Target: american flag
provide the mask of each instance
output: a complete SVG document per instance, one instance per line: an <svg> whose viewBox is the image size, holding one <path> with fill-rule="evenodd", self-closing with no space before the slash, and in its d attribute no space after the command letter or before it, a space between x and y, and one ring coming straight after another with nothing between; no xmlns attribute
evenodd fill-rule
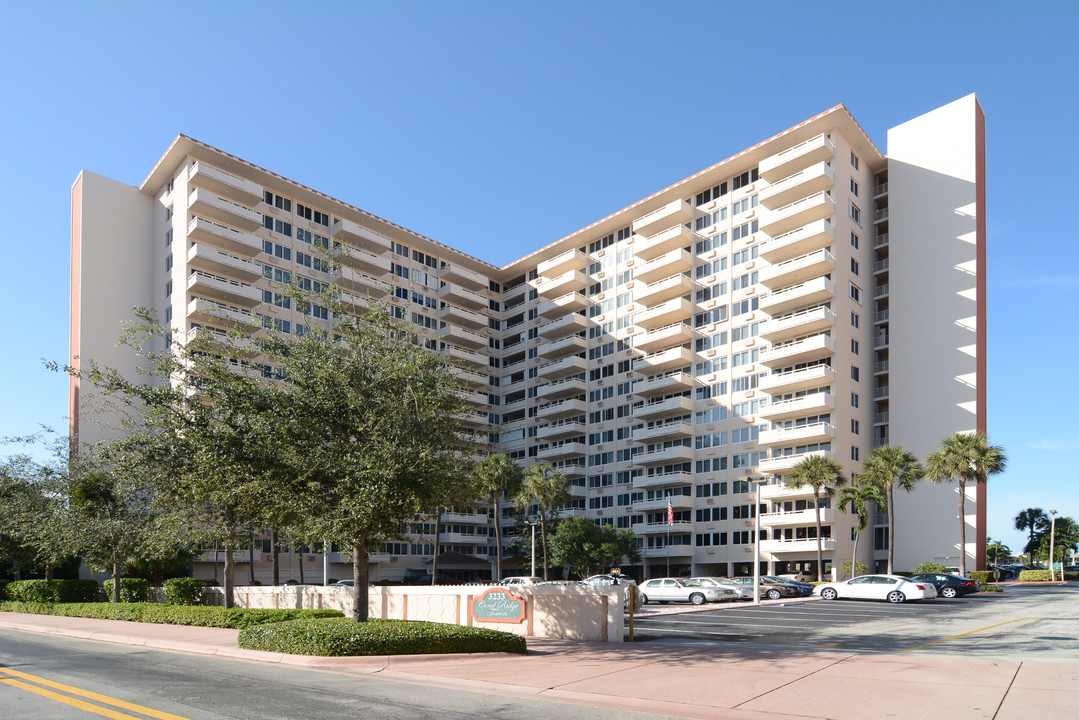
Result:
<svg viewBox="0 0 1079 720"><path fill-rule="evenodd" d="M672 504L670 499L668 499L667 513L667 517L668 525L673 525L674 519L674 513Z"/></svg>

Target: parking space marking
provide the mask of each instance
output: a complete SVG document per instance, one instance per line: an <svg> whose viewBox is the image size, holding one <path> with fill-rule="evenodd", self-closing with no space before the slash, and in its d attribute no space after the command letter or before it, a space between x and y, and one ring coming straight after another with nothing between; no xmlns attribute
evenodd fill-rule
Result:
<svg viewBox="0 0 1079 720"><path fill-rule="evenodd" d="M713 624L722 627L758 627L756 628L770 627L784 629L791 629L790 625L778 625L762 623L738 623L721 622ZM673 624L678 623L682 624L701 625L701 623L673 620L666 620L665 623ZM664 628L660 626L650 628L655 631L662 631ZM709 625L714 625L710 623Z"/></svg>
<svg viewBox="0 0 1079 720"><path fill-rule="evenodd" d="M904 650L901 652L912 652L927 647L943 643L960 638L998 627L1015 623L1029 618L1019 618L1012 620L959 634Z"/></svg>
<svg viewBox="0 0 1079 720"><path fill-rule="evenodd" d="M732 633L710 632L699 632L684 630L671 629L664 632L673 633L681 633L690 634L696 636L711 636L722 637L726 636L739 637L765 637L765 635L748 633Z"/></svg>

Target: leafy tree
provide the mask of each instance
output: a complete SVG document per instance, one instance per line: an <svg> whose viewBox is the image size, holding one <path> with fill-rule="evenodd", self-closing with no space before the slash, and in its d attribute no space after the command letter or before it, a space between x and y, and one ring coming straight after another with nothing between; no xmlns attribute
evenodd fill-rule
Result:
<svg viewBox="0 0 1079 720"><path fill-rule="evenodd" d="M859 560L854 561L843 561L840 565L840 570L843 574L852 578L863 575L868 574L869 570L868 566L863 562Z"/></svg>
<svg viewBox="0 0 1079 720"><path fill-rule="evenodd" d="M68 520L68 506L65 491L66 468L63 457L52 463L41 463L32 459L29 455L18 455L7 460L0 468L0 534L13 561L20 561L20 567L27 569L35 565L40 566L46 579L52 579L54 568L73 554L74 543Z"/></svg>
<svg viewBox="0 0 1079 720"><path fill-rule="evenodd" d="M1079 551L1079 525L1071 517L1063 516L1057 518L1052 526L1052 533L1048 527L1039 540L1039 546L1036 554L1040 558L1044 558L1050 563L1065 561L1071 551ZM1049 558L1051 544L1054 557ZM1053 537L1052 544L1049 538Z"/></svg>
<svg viewBox="0 0 1079 720"><path fill-rule="evenodd" d="M813 491L817 540L817 581L823 583L823 569L822 528L820 515L821 499L822 495L829 497L835 496L836 488L846 483L842 468L836 460L823 455L813 455L799 462L785 478L785 485L789 488L809 488Z"/></svg>
<svg viewBox="0 0 1079 720"><path fill-rule="evenodd" d="M960 531L959 544L959 575L966 577L966 521L965 512L966 488L968 483L985 484L990 476L1003 472L1006 466L1006 456L1002 447L989 444L987 436L982 433L955 433L943 441L941 446L930 454L926 461L926 478L933 482L947 483L957 479L959 484L958 515Z"/></svg>
<svg viewBox="0 0 1079 720"><path fill-rule="evenodd" d="M911 571L912 574L925 574L929 573L944 574L951 573L948 567L942 564L930 561L926 561L916 566ZM961 571L960 575L966 577Z"/></svg>
<svg viewBox="0 0 1079 720"><path fill-rule="evenodd" d="M888 531L887 574L894 573L894 552L896 544L895 527L895 510L894 491L896 487L910 493L913 489L915 483L925 472L914 454L899 446L888 445L879 447L869 453L863 463L861 472L855 478L856 483L863 486L874 486L884 490L886 500Z"/></svg>
<svg viewBox="0 0 1079 720"><path fill-rule="evenodd" d="M496 548L496 579L502 579L502 565L503 551L501 527L501 500L506 497L513 498L519 493L525 473L518 463L505 454L491 454L475 466L474 475L480 490L489 500L494 509L494 521Z"/></svg>
<svg viewBox="0 0 1079 720"><path fill-rule="evenodd" d="M616 530L612 525L598 525L584 516L564 519L559 523L551 539L551 553L555 564L567 565L582 579L622 563L624 558L634 563L640 561L640 552L636 545L635 535L631 529Z"/></svg>
<svg viewBox="0 0 1079 720"><path fill-rule="evenodd" d="M1011 549L1000 540L994 540L987 536L987 546L986 548L987 556L992 558L992 565L999 565L1000 559L1004 558L1005 560L1009 559L1012 555Z"/></svg>
<svg viewBox="0 0 1079 720"><path fill-rule="evenodd" d="M858 565L865 569L865 565L857 560L857 550L860 534L868 527L869 517L867 505L871 503L875 504L878 510L887 510L887 498L883 490L878 485L863 485L842 488L839 492L838 497L839 510L847 513L849 506L856 515L854 544L851 564L843 563L844 572L849 574L849 569L857 569ZM864 574L867 569L858 573Z"/></svg>
<svg viewBox="0 0 1079 720"><path fill-rule="evenodd" d="M1042 508L1029 508L1019 512L1014 519L1014 526L1016 530L1028 530L1029 538L1023 550L1028 554L1030 562L1033 562L1033 554L1038 548L1040 540L1036 537L1049 527L1049 517Z"/></svg>
<svg viewBox="0 0 1079 720"><path fill-rule="evenodd" d="M543 573L544 581L548 579L549 558L547 532L548 523L555 512L569 501L569 483L564 473L545 464L531 466L526 472L524 480L515 500L515 506L524 511L534 505L538 508L543 554Z"/></svg>

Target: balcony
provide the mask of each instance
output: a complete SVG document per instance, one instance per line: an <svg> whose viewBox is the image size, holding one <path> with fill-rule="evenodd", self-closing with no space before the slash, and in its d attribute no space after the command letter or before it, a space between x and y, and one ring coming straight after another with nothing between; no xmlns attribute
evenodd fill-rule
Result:
<svg viewBox="0 0 1079 720"><path fill-rule="evenodd" d="M575 417L586 414L589 408L587 401L577 398L571 398L553 402L539 407L537 411L537 419L551 421L571 417Z"/></svg>
<svg viewBox="0 0 1079 720"><path fill-rule="evenodd" d="M236 337L225 330L208 326L192 327L187 334L187 343L202 342L207 342L215 346L218 350L234 357L238 356L251 357L258 354L257 348L248 337Z"/></svg>
<svg viewBox="0 0 1079 720"><path fill-rule="evenodd" d="M776 480L761 485L761 502L771 501L777 503L796 500L808 500L814 497L812 488L805 485L798 487L789 487L782 481ZM799 462L807 456L821 454L820 452L798 455ZM810 521L812 521L812 510L810 510ZM762 513L762 525L764 515Z"/></svg>
<svg viewBox="0 0 1079 720"><path fill-rule="evenodd" d="M587 360L582 357L573 356L540 366L538 369L538 377L550 380L554 380L582 373L587 369Z"/></svg>
<svg viewBox="0 0 1079 720"><path fill-rule="evenodd" d="M555 298L570 292L584 290L588 285L588 275L581 271L573 269L551 278L539 277L530 282L540 295L549 298Z"/></svg>
<svg viewBox="0 0 1079 720"><path fill-rule="evenodd" d="M540 449L537 454L537 459L543 462L549 462L553 461L584 457L587 452L587 447L584 442L576 441L563 441L554 443L544 449Z"/></svg>
<svg viewBox="0 0 1079 720"><path fill-rule="evenodd" d="M640 489L689 485L693 484L693 472L677 471L676 472L660 473L650 475L646 474L633 479L633 485L634 489Z"/></svg>
<svg viewBox="0 0 1079 720"><path fill-rule="evenodd" d="M262 324L250 311L242 308L227 305L201 298L194 298L188 303L187 316L197 322L207 322L216 323L232 329L250 334L256 333L262 329Z"/></svg>
<svg viewBox="0 0 1079 720"><path fill-rule="evenodd" d="M554 440L583 435L587 430L587 424L578 420L567 420L563 421L555 422L537 429L536 438L539 440Z"/></svg>
<svg viewBox="0 0 1079 720"><path fill-rule="evenodd" d="M889 219L889 209L890 208L886 207L881 209L875 210L873 214L873 219L875 223L884 221Z"/></svg>
<svg viewBox="0 0 1079 720"><path fill-rule="evenodd" d="M825 249L821 249L777 264L763 267L759 272L759 282L772 290L798 284L834 272L836 265L836 258Z"/></svg>
<svg viewBox="0 0 1079 720"><path fill-rule="evenodd" d="M832 393L819 392L783 401L770 403L759 410L758 415L761 419L775 422L797 417L826 413L835 410L835 399Z"/></svg>
<svg viewBox="0 0 1079 720"><path fill-rule="evenodd" d="M887 246L889 243L889 233L878 233L874 238L873 243L873 247L876 248Z"/></svg>
<svg viewBox="0 0 1079 720"><path fill-rule="evenodd" d="M336 269L331 275L332 281L339 286L347 290L377 297L386 295L390 289L389 285L376 278L348 267L342 267Z"/></svg>
<svg viewBox="0 0 1079 720"><path fill-rule="evenodd" d="M658 231L688 222L693 219L694 209L689 203L681 199L677 199L653 211L634 220L632 224L632 230L634 234L646 236L653 235Z"/></svg>
<svg viewBox="0 0 1079 720"><path fill-rule="evenodd" d="M445 325L433 333L435 337L445 342L475 350L489 347L489 341L488 337L454 325Z"/></svg>
<svg viewBox="0 0 1079 720"><path fill-rule="evenodd" d="M338 292L338 299L353 313L359 315L364 313L371 308L371 298L343 290Z"/></svg>
<svg viewBox="0 0 1079 720"><path fill-rule="evenodd" d="M450 322L470 328L474 330L481 330L489 327L488 317L480 314L457 306L449 303L443 303L439 311L439 319L446 322Z"/></svg>
<svg viewBox="0 0 1079 720"><path fill-rule="evenodd" d="M633 300L648 307L653 307L665 301L690 294L701 288L701 284L684 274L679 274L641 286L635 287Z"/></svg>
<svg viewBox="0 0 1079 720"><path fill-rule="evenodd" d="M331 225L330 234L333 239L370 250L377 253L390 249L390 243L388 239L350 220L344 219L338 219Z"/></svg>
<svg viewBox="0 0 1079 720"><path fill-rule="evenodd" d="M800 539L796 540L760 540L760 549L762 553L768 553L774 555L790 554L794 553L803 554L815 554L818 548L817 539ZM835 540L831 538L822 538L820 546L823 553L831 553L835 551Z"/></svg>
<svg viewBox="0 0 1079 720"><path fill-rule="evenodd" d="M691 446L677 445L673 446L650 452L645 452L637 454L634 458L635 463L641 465L660 465L693 461L694 451Z"/></svg>
<svg viewBox="0 0 1079 720"><path fill-rule="evenodd" d="M775 395L780 395L832 384L836 381L836 370L828 365L818 365L810 367L781 373L770 374L760 380L760 390Z"/></svg>
<svg viewBox="0 0 1079 720"><path fill-rule="evenodd" d="M537 350L538 356L547 360L554 360L559 359L568 355L573 355L587 351L587 339L579 335L571 335L556 340L540 344Z"/></svg>
<svg viewBox="0 0 1079 720"><path fill-rule="evenodd" d="M540 303L537 307L537 312L539 316L547 318L554 318L571 313L578 313L594 305L593 301L581 292L571 292L554 299Z"/></svg>
<svg viewBox="0 0 1079 720"><path fill-rule="evenodd" d="M193 214L243 230L250 232L262 227L262 218L261 214L247 207L221 197L207 190L195 189L189 195L189 210Z"/></svg>
<svg viewBox="0 0 1079 720"><path fill-rule="evenodd" d="M694 430L692 424L678 419L677 421L661 423L634 431L633 440L644 443L653 443L687 437L692 437Z"/></svg>
<svg viewBox="0 0 1079 720"><path fill-rule="evenodd" d="M702 335L699 331L693 328L687 323L678 322L659 328L631 336L633 348L646 353L652 353L675 346L691 343Z"/></svg>
<svg viewBox="0 0 1079 720"><path fill-rule="evenodd" d="M816 307L773 318L760 324L759 336L770 342L777 342L791 338L831 329L836 323L836 314L827 307Z"/></svg>
<svg viewBox="0 0 1079 720"><path fill-rule="evenodd" d="M698 239L698 235L682 224L664 230L646 238L635 240L634 253L637 258L647 261L678 249L691 248Z"/></svg>
<svg viewBox="0 0 1079 720"><path fill-rule="evenodd" d="M677 533L692 532L694 525L692 521L676 521L671 525L664 519L663 521L651 523L638 523L633 526L634 532L638 534L665 534L668 532ZM687 547L691 546L679 546L672 545L669 547L674 558L676 548ZM665 502L662 509L666 509ZM667 548L663 548L664 553Z"/></svg>
<svg viewBox="0 0 1079 720"><path fill-rule="evenodd" d="M638 313L634 317L634 322L637 327L648 329L660 328L692 317L695 305L687 298L675 298Z"/></svg>
<svg viewBox="0 0 1079 720"><path fill-rule="evenodd" d="M242 178L199 161L195 161L188 168L188 182L195 187L204 189L235 202L247 205L254 205L264 200L264 192L262 186L257 183Z"/></svg>
<svg viewBox="0 0 1079 720"><path fill-rule="evenodd" d="M487 512L480 511L478 512L466 512L442 511L442 521L447 523L484 525L488 524L489 518Z"/></svg>
<svg viewBox="0 0 1079 720"><path fill-rule="evenodd" d="M579 378L568 378L537 387L537 399L552 401L583 394L586 392L586 384L584 380Z"/></svg>
<svg viewBox="0 0 1079 720"><path fill-rule="evenodd" d="M874 290L874 298L880 298L889 295L889 285L886 283L877 286Z"/></svg>
<svg viewBox="0 0 1079 720"><path fill-rule="evenodd" d="M253 282L262 277L261 266L250 260L227 253L205 244L195 243L189 247L187 255L188 265L193 268L247 282Z"/></svg>
<svg viewBox="0 0 1079 720"><path fill-rule="evenodd" d="M681 248L677 248L636 266L634 273L634 280L646 283L651 283L679 273L690 271L694 266L694 255Z"/></svg>
<svg viewBox="0 0 1079 720"><path fill-rule="evenodd" d="M228 304L232 304L246 308L253 308L262 303L262 294L260 290L249 284L196 270L190 273L187 284L187 289L191 293Z"/></svg>
<svg viewBox="0 0 1079 720"><path fill-rule="evenodd" d="M802 445L821 442L830 442L836 438L836 427L830 423L813 423L813 424L760 431L759 445L771 447L782 447L792 445Z"/></svg>
<svg viewBox="0 0 1079 720"><path fill-rule="evenodd" d="M664 417L691 414L694 406L692 397L686 396L676 396L669 398L648 402L633 408L633 417L642 420L654 420Z"/></svg>
<svg viewBox="0 0 1079 720"><path fill-rule="evenodd" d="M829 219L821 219L774 237L759 246L759 256L770 263L775 264L826 247L835 243L835 226Z"/></svg>
<svg viewBox="0 0 1079 720"><path fill-rule="evenodd" d="M489 417L487 413L483 412L474 411L472 412L465 412L453 416L465 426L479 429L486 427L489 423Z"/></svg>
<svg viewBox="0 0 1079 720"><path fill-rule="evenodd" d="M538 335L549 340L563 337L567 335L573 335L586 330L594 324L593 320L583 315L574 313L540 325L538 329Z"/></svg>
<svg viewBox="0 0 1079 720"><path fill-rule="evenodd" d="M836 510L828 508L793 511L765 513L760 514L760 522L763 527L807 526L816 524L818 516L822 524L834 524L836 520Z"/></svg>
<svg viewBox="0 0 1079 720"><path fill-rule="evenodd" d="M693 509L693 501L692 497L685 495L670 495L663 497L659 497L634 503L632 507L633 512L643 512L659 510L666 510L669 502L673 510L689 510Z"/></svg>
<svg viewBox="0 0 1079 720"><path fill-rule="evenodd" d="M474 389L484 389L489 387L489 377L486 375L462 368L455 368L450 371L456 378L466 385Z"/></svg>
<svg viewBox="0 0 1079 720"><path fill-rule="evenodd" d="M762 214L759 230L773 237L783 234L818 220L831 217L835 213L836 205L835 200L826 192L821 192L793 202Z"/></svg>
<svg viewBox="0 0 1079 720"><path fill-rule="evenodd" d="M692 367L697 355L688 347L679 346L640 357L635 358L633 364L634 371L647 375L670 371L679 368Z"/></svg>
<svg viewBox="0 0 1079 720"><path fill-rule="evenodd" d="M659 548L640 548L641 557L650 559L675 558L692 558L694 550L692 545L671 545L671 546ZM636 531L641 526L639 524L633 527Z"/></svg>
<svg viewBox="0 0 1079 720"><path fill-rule="evenodd" d="M829 452L821 450L762 459L757 466L758 472L765 474L780 474L791 471L798 463L807 458L814 456L826 456ZM765 496L765 492L767 488L776 487L783 487L770 485L762 487L762 500ZM810 489L810 496L812 492Z"/></svg>
<svg viewBox="0 0 1079 720"><path fill-rule="evenodd" d="M669 374L652 377L634 383L633 394L641 396L665 395L678 392L691 390L701 384L699 380L690 373L680 372L669 373Z"/></svg>
<svg viewBox="0 0 1079 720"><path fill-rule="evenodd" d="M489 288L489 281L487 277L478 272L471 270L460 265L456 265L448 263L443 263L439 271L439 276L442 281L451 281L462 285L466 285L478 290L485 290Z"/></svg>
<svg viewBox="0 0 1079 720"><path fill-rule="evenodd" d="M587 268L590 261L588 255L577 249L573 249L539 263L537 267L537 274L541 277L551 280L572 270L583 270Z"/></svg>
<svg viewBox="0 0 1079 720"><path fill-rule="evenodd" d="M889 385L884 385L874 388L873 396L875 400L880 399L885 399L889 397Z"/></svg>
<svg viewBox="0 0 1079 720"><path fill-rule="evenodd" d="M768 183L776 183L789 176L816 163L833 160L835 156L835 145L826 134L821 134L762 160L759 164L759 176Z"/></svg>
<svg viewBox="0 0 1079 720"><path fill-rule="evenodd" d="M583 478L587 475L587 469L583 462L579 460L565 460L550 463L555 470L561 470L568 479ZM579 486L570 486L571 495L578 496Z"/></svg>
<svg viewBox="0 0 1079 720"><path fill-rule="evenodd" d="M382 275L389 272L391 263L389 259L346 244L340 244L334 249L333 257L344 265L376 275Z"/></svg>
<svg viewBox="0 0 1079 720"><path fill-rule="evenodd" d="M836 350L836 343L834 338L824 335L817 335L797 341L773 346L760 351L759 363L771 368L775 368L809 362L826 358L834 354Z"/></svg>
<svg viewBox="0 0 1079 720"><path fill-rule="evenodd" d="M462 305L477 310L484 310L488 309L490 304L488 298L481 295L460 285L452 283L444 283L438 292L438 296L441 301L450 302L454 304Z"/></svg>
<svg viewBox="0 0 1079 720"><path fill-rule="evenodd" d="M234 229L202 218L194 217L188 222L188 240L196 242L209 244L229 252L251 258L262 252L262 240L253 234Z"/></svg>
<svg viewBox="0 0 1079 720"><path fill-rule="evenodd" d="M460 366L477 369L484 369L489 367L489 361L488 356L452 345L444 345L439 352L444 355L452 362Z"/></svg>
<svg viewBox="0 0 1079 720"><path fill-rule="evenodd" d="M828 162L822 161L790 175L774 183L760 191L759 196L760 204L769 209L774 209L788 204L800 198L832 188L835 183L835 172Z"/></svg>
<svg viewBox="0 0 1079 720"><path fill-rule="evenodd" d="M783 315L799 308L831 301L835 296L835 282L825 277L818 277L813 279L763 295L759 298L759 309L773 316Z"/></svg>

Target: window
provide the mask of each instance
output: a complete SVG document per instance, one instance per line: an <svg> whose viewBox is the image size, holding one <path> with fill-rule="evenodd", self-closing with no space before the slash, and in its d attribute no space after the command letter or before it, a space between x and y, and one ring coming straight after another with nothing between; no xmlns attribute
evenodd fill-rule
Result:
<svg viewBox="0 0 1079 720"><path fill-rule="evenodd" d="M851 366L851 379L857 383L860 379L860 369L856 366Z"/></svg>
<svg viewBox="0 0 1079 720"><path fill-rule="evenodd" d="M855 153L851 150L850 156L851 164L856 170L859 169L859 159Z"/></svg>
<svg viewBox="0 0 1079 720"><path fill-rule="evenodd" d="M859 263L852 257L850 260L850 266L852 274L856 276L859 274Z"/></svg>
<svg viewBox="0 0 1079 720"><path fill-rule="evenodd" d="M858 206L852 202L850 204L850 216L854 221L860 225L862 224L862 211L859 206Z"/></svg>
<svg viewBox="0 0 1079 720"><path fill-rule="evenodd" d="M264 201L269 205L287 212L292 212L291 200L275 194L269 191L264 191Z"/></svg>
<svg viewBox="0 0 1079 720"><path fill-rule="evenodd" d="M855 179L851 178L850 181L850 186L851 192L856 198L859 193L859 188L858 184Z"/></svg>
<svg viewBox="0 0 1079 720"><path fill-rule="evenodd" d="M266 215L263 222L265 228L283 235L291 237L292 235L292 224L283 221L275 219L270 216Z"/></svg>
<svg viewBox="0 0 1079 720"><path fill-rule="evenodd" d="M863 292L861 288L853 283L850 283L849 292L850 296L853 300L859 304L863 304Z"/></svg>
<svg viewBox="0 0 1079 720"><path fill-rule="evenodd" d="M855 249L859 249L859 236L852 231L850 235L850 240L851 244Z"/></svg>
<svg viewBox="0 0 1079 720"><path fill-rule="evenodd" d="M172 219L173 215L173 205L169 205L165 211L165 220L168 221Z"/></svg>
<svg viewBox="0 0 1079 720"><path fill-rule="evenodd" d="M860 354L859 353L859 342L852 338L851 341L851 352L856 355Z"/></svg>
<svg viewBox="0 0 1079 720"><path fill-rule="evenodd" d="M173 284L171 280L166 282L165 289L165 294L166 298L171 297L172 292Z"/></svg>
<svg viewBox="0 0 1079 720"><path fill-rule="evenodd" d="M173 234L172 229L168 229L165 234L165 243L166 247L171 246Z"/></svg>
<svg viewBox="0 0 1079 720"><path fill-rule="evenodd" d="M405 258L409 258L409 248L401 243L393 242L391 248L393 253Z"/></svg>
<svg viewBox="0 0 1079 720"><path fill-rule="evenodd" d="M297 202L296 214L304 218L324 226L329 226L330 222L329 215L313 209Z"/></svg>
<svg viewBox="0 0 1079 720"><path fill-rule="evenodd" d="M851 446L851 461L858 461L860 452L858 446Z"/></svg>
<svg viewBox="0 0 1079 720"><path fill-rule="evenodd" d="M851 406L855 408L859 408L859 397L857 393L851 393Z"/></svg>
<svg viewBox="0 0 1079 720"><path fill-rule="evenodd" d="M166 257L165 264L165 272L171 272L173 265L173 256L171 253Z"/></svg>
<svg viewBox="0 0 1079 720"><path fill-rule="evenodd" d="M856 312L851 312L851 325L856 328L860 327L859 326L859 316Z"/></svg>
<svg viewBox="0 0 1079 720"><path fill-rule="evenodd" d="M860 434L860 428L859 421L855 419L851 419L851 433L855 435Z"/></svg>

